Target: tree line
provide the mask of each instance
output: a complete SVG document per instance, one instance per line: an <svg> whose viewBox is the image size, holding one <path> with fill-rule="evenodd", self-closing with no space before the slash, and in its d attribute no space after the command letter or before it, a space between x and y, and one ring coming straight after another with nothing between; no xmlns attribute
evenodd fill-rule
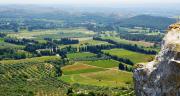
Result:
<svg viewBox="0 0 180 96"><path fill-rule="evenodd" d="M4 33L0 33L0 37L3 38L7 36L8 35Z"/></svg>
<svg viewBox="0 0 180 96"><path fill-rule="evenodd" d="M157 54L157 52L153 50L146 50L143 48L139 47L135 44L133 45L129 44L125 44L119 43L109 39L104 39L97 37L92 38L95 40L103 41L107 41L106 42L116 45L113 47L118 48L122 48L128 50L137 52L145 54L153 54L153 55Z"/></svg>
<svg viewBox="0 0 180 96"><path fill-rule="evenodd" d="M109 53L102 53L104 54L110 57L110 58L120 62L121 62L131 65L135 65L133 64L135 63L130 60L126 58L122 58L117 56L110 55Z"/></svg>
<svg viewBox="0 0 180 96"><path fill-rule="evenodd" d="M124 70L130 72L134 71L133 70L133 67L131 66L126 65L120 62L118 67L120 71L121 70Z"/></svg>
<svg viewBox="0 0 180 96"><path fill-rule="evenodd" d="M0 48L0 60L7 59L23 59L28 58L33 56L33 54L26 52L22 50L18 50L14 48Z"/></svg>
<svg viewBox="0 0 180 96"><path fill-rule="evenodd" d="M54 43L59 44L67 45L70 44L79 44L79 40L76 40L68 38L61 38L61 40L53 40Z"/></svg>
<svg viewBox="0 0 180 96"><path fill-rule="evenodd" d="M30 43L34 43L35 44L40 43L38 41L34 40L27 39L23 38L24 39L20 39L8 37L4 39L4 41L10 43L18 45L25 45Z"/></svg>
<svg viewBox="0 0 180 96"><path fill-rule="evenodd" d="M138 41L142 41L143 40L149 42L153 42L157 43L162 41L163 35L150 35L142 34L138 34L124 33L120 33L120 38L126 39L127 40Z"/></svg>

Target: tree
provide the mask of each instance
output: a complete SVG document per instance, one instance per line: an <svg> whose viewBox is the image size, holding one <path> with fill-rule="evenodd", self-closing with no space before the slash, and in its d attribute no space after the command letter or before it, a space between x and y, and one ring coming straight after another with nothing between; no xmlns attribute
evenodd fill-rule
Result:
<svg viewBox="0 0 180 96"><path fill-rule="evenodd" d="M119 64L119 70L125 70L125 68L124 64L120 63Z"/></svg>
<svg viewBox="0 0 180 96"><path fill-rule="evenodd" d="M69 88L67 92L67 95L73 94L73 89L71 88Z"/></svg>

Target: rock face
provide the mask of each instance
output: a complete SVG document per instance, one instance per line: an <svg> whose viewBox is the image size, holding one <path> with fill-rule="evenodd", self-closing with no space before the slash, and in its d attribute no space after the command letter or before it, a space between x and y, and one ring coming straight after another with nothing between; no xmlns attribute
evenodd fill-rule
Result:
<svg viewBox="0 0 180 96"><path fill-rule="evenodd" d="M172 24L174 25L170 25L169 29L166 35L163 40L162 45L162 47L160 53L156 56L155 60L145 65L141 66L141 68L137 68L134 70L134 74L133 79L134 77L135 88L136 96L180 96L180 24Z"/></svg>

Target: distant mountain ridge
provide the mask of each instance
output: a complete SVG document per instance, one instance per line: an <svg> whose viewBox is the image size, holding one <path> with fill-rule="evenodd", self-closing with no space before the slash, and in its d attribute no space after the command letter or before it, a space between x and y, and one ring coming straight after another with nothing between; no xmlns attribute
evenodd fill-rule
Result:
<svg viewBox="0 0 180 96"><path fill-rule="evenodd" d="M145 27L158 29L163 30L167 29L167 27L171 24L176 22L176 20L172 18L164 17L157 16L145 15L140 15L136 16L126 19L123 20L118 22L117 24L120 26L125 27Z"/></svg>

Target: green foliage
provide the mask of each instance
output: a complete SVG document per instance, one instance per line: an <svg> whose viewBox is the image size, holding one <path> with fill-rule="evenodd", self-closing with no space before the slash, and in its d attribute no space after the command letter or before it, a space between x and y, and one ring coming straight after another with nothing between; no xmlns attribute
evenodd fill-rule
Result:
<svg viewBox="0 0 180 96"><path fill-rule="evenodd" d="M146 55L149 54L155 54L157 50L155 51L151 51L154 47L154 45L159 43L163 35L158 32L165 29L169 23L174 22L174 19L164 18L160 17L146 16L147 15L133 17L121 22L115 24L112 22L118 22L114 18L107 16L102 16L95 14L80 14L72 16L72 14L68 14L64 12L52 13L46 9L46 12L39 12L38 15L30 12L31 18L23 17L27 15L21 15L26 13L14 12L10 15L11 11L10 11L5 14L0 14L2 16L9 16L11 18L2 18L1 22L0 31L9 32L8 34L0 33L0 57L3 59L0 63L0 96L31 96L35 95L40 96L54 96L56 95L61 96L65 95L74 96L134 96L134 92L132 88L132 67L133 63L147 62L152 60L155 55ZM37 56L47 56L45 57L30 58ZM68 62L69 64L74 63L76 64L64 66ZM7 59L22 59L20 60L5 60ZM136 26L139 26L143 28L133 28ZM113 49L115 48L125 48L123 49ZM58 54L61 56L51 56ZM129 27L127 28L122 28L122 26ZM13 19L11 17L14 16Z"/></svg>
<svg viewBox="0 0 180 96"><path fill-rule="evenodd" d="M34 55L30 53L25 51L11 48L0 48L0 53L1 57L0 55L0 60L7 59L22 59L29 58L33 56Z"/></svg>
<svg viewBox="0 0 180 96"><path fill-rule="evenodd" d="M120 71L121 70L125 70L125 68L124 64L120 63L119 66Z"/></svg>
<svg viewBox="0 0 180 96"><path fill-rule="evenodd" d="M0 84L1 82L0 91L0 95L3 96L17 96L22 95L29 96L33 96L38 94L42 92L40 91L44 91L44 94L51 94L56 90L62 92L62 94L58 93L58 94L62 95L65 89L60 89L62 90L58 89L64 87L62 86L67 86L66 84L61 81L59 81L55 78L58 76L58 77L61 76L60 64L62 64L62 62L60 58L55 56L49 56L45 57L41 57L33 58L18 60L8 60L0 61ZM50 93L47 92L49 91Z"/></svg>

